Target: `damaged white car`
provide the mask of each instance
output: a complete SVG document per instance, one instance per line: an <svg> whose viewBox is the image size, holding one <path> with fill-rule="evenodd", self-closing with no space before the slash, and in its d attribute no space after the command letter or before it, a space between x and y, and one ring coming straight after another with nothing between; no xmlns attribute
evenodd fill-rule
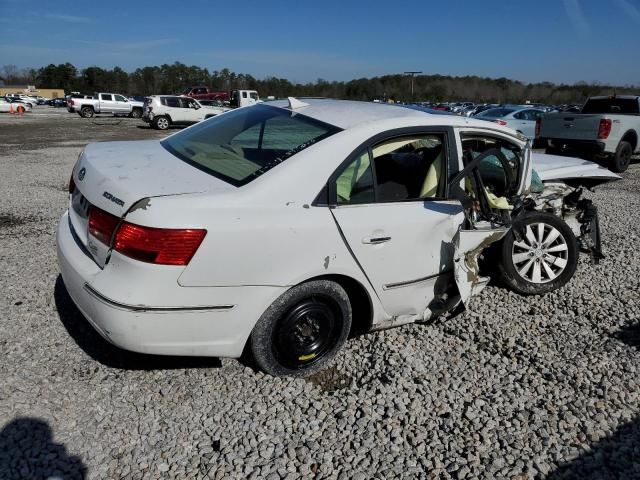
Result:
<svg viewBox="0 0 640 480"><path fill-rule="evenodd" d="M306 375L327 365L352 331L377 329L413 322L422 322L460 307L486 284L491 274L519 293L541 294L560 287L573 276L580 248L597 259L601 255L597 211L589 200L581 199L581 185L590 187L619 177L587 161L532 155L526 139L510 129L463 117L432 115L392 105L317 99L288 99L230 111L161 140L98 143L86 146L74 168L70 184L70 207L60 221L57 236L59 266L68 292L88 320L105 339L127 350L156 354L238 357L247 349L262 369L274 375Z"/></svg>

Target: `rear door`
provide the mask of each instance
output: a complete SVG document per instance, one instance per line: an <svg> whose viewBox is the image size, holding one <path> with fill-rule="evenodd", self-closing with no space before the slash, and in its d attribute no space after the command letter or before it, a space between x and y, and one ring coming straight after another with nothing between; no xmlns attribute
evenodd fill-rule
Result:
<svg viewBox="0 0 640 480"><path fill-rule="evenodd" d="M99 95L100 113L116 113L117 109L113 94L100 93Z"/></svg>
<svg viewBox="0 0 640 480"><path fill-rule="evenodd" d="M130 104L125 97L121 95L115 94L114 97L115 113L123 114L127 114L131 112Z"/></svg>
<svg viewBox="0 0 640 480"><path fill-rule="evenodd" d="M454 284L453 275L454 235L465 217L460 202L446 199L447 174L450 160L457 161L453 132L445 128L400 135L374 142L353 154L334 175L328 184L329 196L334 206L331 211L345 241L381 300L388 314L411 321L429 318L431 310L437 310L449 297Z"/></svg>

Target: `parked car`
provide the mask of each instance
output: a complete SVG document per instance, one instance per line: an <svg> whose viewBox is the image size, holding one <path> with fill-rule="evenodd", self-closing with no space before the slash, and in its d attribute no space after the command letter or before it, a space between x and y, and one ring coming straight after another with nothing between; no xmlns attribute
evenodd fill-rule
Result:
<svg viewBox="0 0 640 480"><path fill-rule="evenodd" d="M32 104L20 98L16 97L4 97L4 99L7 104L13 104L13 110L18 112L18 108L23 108L24 113L32 110ZM7 107L10 108L6 111L10 111L11 107Z"/></svg>
<svg viewBox="0 0 640 480"><path fill-rule="evenodd" d="M172 125L190 125L225 112L231 109L224 107L217 107L203 106L196 100L190 97L178 96L161 96L151 96L143 108L143 120L152 126L157 129L164 130L168 129Z"/></svg>
<svg viewBox="0 0 640 480"><path fill-rule="evenodd" d="M0 97L0 112L4 113L8 113L12 111L16 113L22 113L31 111L32 107L28 104L21 101L17 99L4 98Z"/></svg>
<svg viewBox="0 0 640 480"><path fill-rule="evenodd" d="M62 97L58 97L60 98L55 98L47 101L47 104L54 107L67 107L67 99Z"/></svg>
<svg viewBox="0 0 640 480"><path fill-rule="evenodd" d="M610 169L615 172L625 172L634 153L640 153L640 96L618 96L602 97L590 97L583 107L581 113L564 112L548 114L541 118L538 127L538 135L541 141L548 143L547 153L576 155L588 158L602 158L609 162Z"/></svg>
<svg viewBox="0 0 640 480"><path fill-rule="evenodd" d="M474 118L492 121L500 125L507 126L521 133L529 139L534 141L536 134L536 122L545 112L539 108L512 106L514 107L505 106L486 110L474 116Z"/></svg>
<svg viewBox="0 0 640 480"><path fill-rule="evenodd" d="M58 262L67 290L90 324L109 341L128 350L157 354L239 357L246 347L261 368L274 375L306 375L326 366L345 342L352 329L372 330L427 320L462 307L495 275L508 287L525 294L540 294L555 290L569 281L575 272L580 246L597 258L600 244L596 207L587 199L580 199L580 182L593 186L620 177L581 159L566 169L568 159L532 155L527 142L513 130L492 123L450 115L433 115L400 106L336 100L290 98L237 109L207 120L161 140L104 142L87 145L74 166L69 187L69 207L57 229ZM492 247L494 268L481 271L478 261ZM532 163L541 163L533 183Z"/></svg>
<svg viewBox="0 0 640 480"><path fill-rule="evenodd" d="M90 118L97 114L101 114L126 115L135 118L141 118L143 114L143 103L130 100L123 95L111 93L99 93L95 95L95 99L81 98L72 98L70 102L70 108L84 118Z"/></svg>

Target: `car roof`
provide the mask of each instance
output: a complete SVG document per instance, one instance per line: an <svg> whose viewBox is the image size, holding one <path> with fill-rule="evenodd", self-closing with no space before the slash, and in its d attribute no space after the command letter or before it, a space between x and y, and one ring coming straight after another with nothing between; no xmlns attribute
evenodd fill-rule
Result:
<svg viewBox="0 0 640 480"><path fill-rule="evenodd" d="M396 118L416 119L427 125L431 124L435 125L443 123L443 118L447 118L446 125L460 125L477 126L486 125L486 122L457 116L448 116L433 114L399 105L381 103L358 101L312 98L298 97L297 100L308 105L294 109L295 112L338 127L342 129L349 129L363 124ZM289 110L289 100L274 100L261 103L265 105Z"/></svg>

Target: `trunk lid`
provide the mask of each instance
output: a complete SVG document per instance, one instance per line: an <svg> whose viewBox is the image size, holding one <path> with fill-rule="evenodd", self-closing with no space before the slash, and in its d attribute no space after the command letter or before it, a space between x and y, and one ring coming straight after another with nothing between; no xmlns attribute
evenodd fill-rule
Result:
<svg viewBox="0 0 640 480"><path fill-rule="evenodd" d="M75 189L71 196L69 216L78 240L90 253L98 265L104 266L110 248L88 234L88 224L90 208L96 207L122 219L135 203L146 198L184 194L229 190L236 188L227 183L203 172L187 164L165 150L158 140L142 141L109 142L89 144L79 157L72 174L75 185Z"/></svg>
<svg viewBox="0 0 640 480"><path fill-rule="evenodd" d="M73 174L75 185L91 204L119 217L123 216L135 202L141 199L151 197L234 189L234 187L187 164L170 153L157 140L140 141L109 142L89 144L81 155L74 169Z"/></svg>

